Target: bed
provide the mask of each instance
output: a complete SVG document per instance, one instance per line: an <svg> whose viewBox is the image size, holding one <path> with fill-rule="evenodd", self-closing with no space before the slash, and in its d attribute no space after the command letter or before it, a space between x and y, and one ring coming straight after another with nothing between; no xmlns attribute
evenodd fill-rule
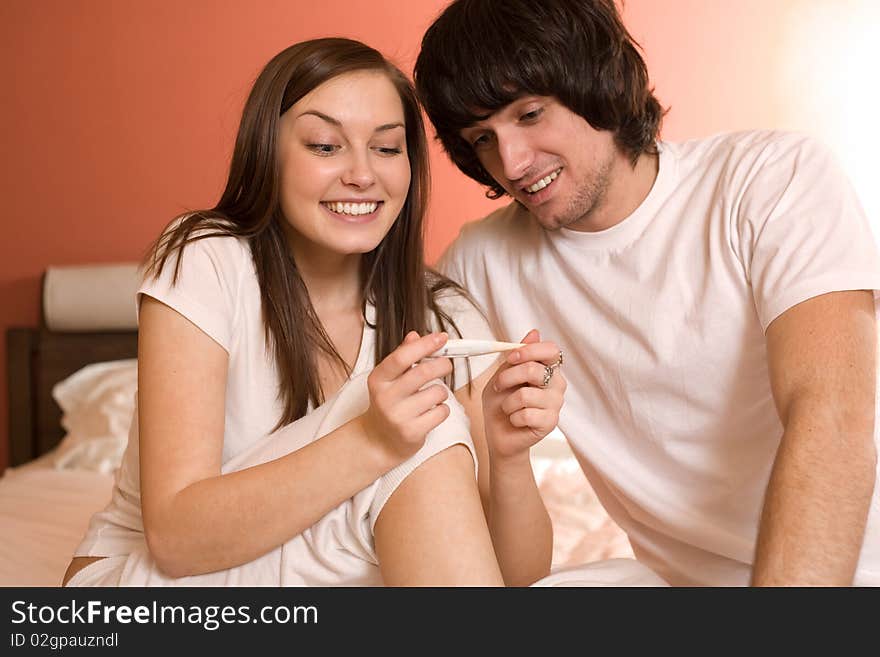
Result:
<svg viewBox="0 0 880 657"><path fill-rule="evenodd" d="M9 406L10 465L0 479L0 586L57 586L92 514L107 504L113 484L113 474L125 447L136 392L137 344L134 292L137 282L135 264L48 268L44 278L41 323L37 328L9 328L6 333ZM533 450L533 468L554 527L554 566L559 566L632 555L626 536L607 516L588 485L561 434L555 432Z"/></svg>

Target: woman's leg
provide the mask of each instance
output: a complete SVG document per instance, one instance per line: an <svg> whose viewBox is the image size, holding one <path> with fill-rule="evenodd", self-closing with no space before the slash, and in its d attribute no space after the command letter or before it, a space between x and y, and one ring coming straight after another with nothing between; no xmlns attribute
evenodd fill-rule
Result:
<svg viewBox="0 0 880 657"><path fill-rule="evenodd" d="M384 583L391 586L503 586L503 580L495 556L479 496L471 452L463 444L454 444L424 462L401 483L384 506L376 522L374 531L376 551Z"/></svg>
<svg viewBox="0 0 880 657"><path fill-rule="evenodd" d="M72 577L85 567L89 565L106 558L102 556L97 556L95 557L74 557L71 561L62 579L62 586L66 586Z"/></svg>

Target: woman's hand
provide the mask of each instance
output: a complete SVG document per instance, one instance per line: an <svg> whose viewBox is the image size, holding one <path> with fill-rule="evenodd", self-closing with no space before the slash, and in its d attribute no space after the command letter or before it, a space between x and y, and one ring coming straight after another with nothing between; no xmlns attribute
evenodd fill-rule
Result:
<svg viewBox="0 0 880 657"><path fill-rule="evenodd" d="M541 342L537 330L531 330L522 341L527 345L511 352L484 389L482 398L486 435L490 457L504 459L527 456L529 449L553 430L557 425L567 384L560 370L561 352L556 344L549 342Z"/></svg>
<svg viewBox="0 0 880 657"><path fill-rule="evenodd" d="M402 344L377 365L368 377L370 407L361 417L362 425L369 436L378 441L395 462L401 462L414 454L422 447L428 433L443 422L451 412L445 403L449 390L441 384L425 385L434 380L441 379L452 371L452 363L447 357L420 361L443 346L447 339L447 333L434 333L421 337L412 330L405 338Z"/></svg>

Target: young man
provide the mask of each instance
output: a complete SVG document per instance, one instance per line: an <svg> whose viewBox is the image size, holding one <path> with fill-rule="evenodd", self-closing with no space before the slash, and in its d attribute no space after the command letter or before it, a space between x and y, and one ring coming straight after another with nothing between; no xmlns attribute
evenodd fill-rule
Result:
<svg viewBox="0 0 880 657"><path fill-rule="evenodd" d="M662 109L649 88L645 65L611 0L460 0L451 4L425 34L415 73L419 94L449 156L464 173L489 187L489 196L511 195L513 202L481 221L467 225L441 261L446 273L469 289L483 307L500 339L516 339L534 325L563 348L568 389L559 424L606 510L628 534L637 558L673 585L880 585L880 523L874 434L876 337L873 290L880 288L880 260L863 210L829 152L807 136L775 132L732 133L680 144L658 141ZM543 527L530 512L519 516L510 500L537 495L522 458L494 484L493 499L508 500L492 509L496 551L514 565L530 527ZM545 544L546 536L534 531L530 539Z"/></svg>

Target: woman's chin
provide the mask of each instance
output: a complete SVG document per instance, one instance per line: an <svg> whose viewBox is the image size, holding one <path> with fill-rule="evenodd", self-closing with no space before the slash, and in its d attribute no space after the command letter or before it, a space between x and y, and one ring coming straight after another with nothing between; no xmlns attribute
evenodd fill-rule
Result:
<svg viewBox="0 0 880 657"><path fill-rule="evenodd" d="M368 240L363 239L342 241L334 244L324 246L329 251L340 256L345 256L362 255L370 252L376 249L381 242L381 238Z"/></svg>

